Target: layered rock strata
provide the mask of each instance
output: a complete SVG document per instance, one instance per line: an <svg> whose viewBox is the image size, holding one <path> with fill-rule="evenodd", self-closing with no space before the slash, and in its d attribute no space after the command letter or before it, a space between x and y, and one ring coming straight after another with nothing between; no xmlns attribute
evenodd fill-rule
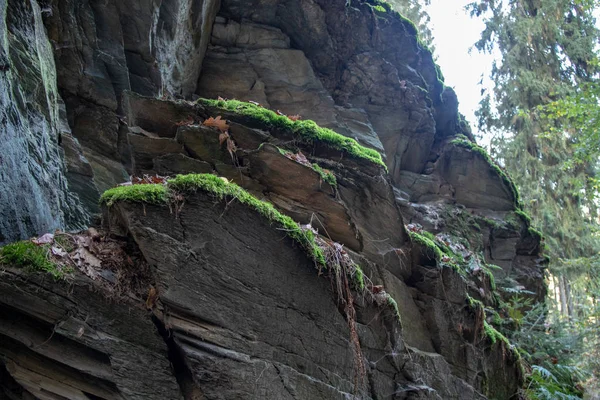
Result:
<svg viewBox="0 0 600 400"><path fill-rule="evenodd" d="M1 276L0 387L7 398L169 398L379 398L509 398L517 393L522 379L518 357L493 329L484 310L496 306L503 286L524 290L537 299L545 297L540 237L520 210L518 195L509 179L471 140L469 129L457 110L457 100L410 22L375 2L314 0L216 0L32 1L6 0L0 7L0 80L6 84L1 107L9 140L0 182L11 189L2 193L2 242L85 223L87 216L100 213L99 194L134 175L218 174L342 247L365 272L372 290L384 290L397 304L401 325L390 310L366 298L356 301L357 328L365 369L358 392L348 317L326 278L319 277L312 260L277 227L233 198L219 199L209 192L183 193L171 207L124 201L104 210L110 234L130 244L150 268L152 288L159 294L147 313L146 293L126 298L106 300L107 287L90 278L89 270L78 268L70 284L27 275L7 264ZM211 117L226 120L227 134L204 123ZM218 97L254 102L210 101Z"/></svg>

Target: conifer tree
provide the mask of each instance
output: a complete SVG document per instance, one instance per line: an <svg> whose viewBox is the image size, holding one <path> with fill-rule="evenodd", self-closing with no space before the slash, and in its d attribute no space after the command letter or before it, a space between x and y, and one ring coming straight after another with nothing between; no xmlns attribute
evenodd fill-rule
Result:
<svg viewBox="0 0 600 400"><path fill-rule="evenodd" d="M549 267L556 296L556 305L565 320L580 322L582 333L593 324L598 330L600 266L598 259L600 240L598 233L598 181L596 177L598 166L597 151L587 152L585 157L579 157L582 137L593 137L592 133L582 136L583 121L589 121L584 112L576 114L566 106L581 98L581 88L592 87L597 84L599 70L595 55L600 37L593 15L594 8L598 5L596 0L478 0L468 6L472 16L485 19L485 28L480 39L475 46L478 50L488 52L499 50L500 57L492 67L491 77L495 85L492 93L485 93L477 113L480 130L492 133L491 153L505 166L520 190L524 208L532 215L534 224L544 233L548 255L552 258ZM598 104L591 101L587 105L597 110Z"/></svg>

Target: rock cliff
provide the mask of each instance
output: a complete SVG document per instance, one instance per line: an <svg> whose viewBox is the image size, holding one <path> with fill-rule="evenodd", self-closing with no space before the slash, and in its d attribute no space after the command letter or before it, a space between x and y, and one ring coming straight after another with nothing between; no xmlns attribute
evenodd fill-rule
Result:
<svg viewBox="0 0 600 400"><path fill-rule="evenodd" d="M102 217L102 225L83 233L58 234L49 242L33 246L47 252L57 277L31 272L31 259L0 257L0 399L344 399L515 399L524 378L518 353L493 326L503 288L518 288L539 301L545 297L541 235L531 228L510 178L478 147L457 108L458 102L411 23L378 1L312 0L89 0L0 0L0 65L2 126L8 137L3 144L0 243L60 229L79 229ZM133 176L179 176L113 188Z"/></svg>

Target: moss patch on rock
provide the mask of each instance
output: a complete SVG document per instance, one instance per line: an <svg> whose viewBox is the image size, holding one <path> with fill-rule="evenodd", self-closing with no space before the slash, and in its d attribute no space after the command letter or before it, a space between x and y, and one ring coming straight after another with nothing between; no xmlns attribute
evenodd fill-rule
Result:
<svg viewBox="0 0 600 400"><path fill-rule="evenodd" d="M493 345L500 342L504 342L510 349L510 343L508 339L491 325L486 321L483 322L484 327L484 331L486 335Z"/></svg>
<svg viewBox="0 0 600 400"><path fill-rule="evenodd" d="M316 245L314 233L308 230L302 230L298 223L288 216L281 213L269 203L259 200L234 183L230 183L220 178L210 174L192 174L188 175L180 175L168 181L168 187L179 192L193 192L199 190L205 191L215 196L220 199L231 197L236 199L241 203L253 209L270 221L281 225L288 236L299 243L302 247L306 249L316 263L323 266L326 266L324 255L320 248Z"/></svg>
<svg viewBox="0 0 600 400"><path fill-rule="evenodd" d="M0 248L0 264L9 265L28 269L37 272L46 272L51 274L54 278L58 279L64 277L65 273L59 266L51 261L49 257L50 248L46 245L37 245L29 241L20 241L12 243Z"/></svg>
<svg viewBox="0 0 600 400"><path fill-rule="evenodd" d="M140 185L121 186L110 189L104 192L100 198L100 203L111 207L116 201L142 202L153 204L163 204L167 203L169 196L168 189L164 185L158 184L138 184Z"/></svg>
<svg viewBox="0 0 600 400"><path fill-rule="evenodd" d="M315 163L313 163L312 166L313 170L315 170L320 175L322 180L327 183L333 187L337 187L337 180L335 176L331 171L325 170Z"/></svg>
<svg viewBox="0 0 600 400"><path fill-rule="evenodd" d="M514 183L510 178L491 158L484 148L471 141L466 139L465 135L461 135L450 142L454 146L467 149L480 156L502 180L506 184L513 196L517 209L522 209L519 192Z"/></svg>
<svg viewBox="0 0 600 400"><path fill-rule="evenodd" d="M398 321L401 325L401 322L402 324L401 317L397 302L396 301L391 295L387 294L387 302L388 306L392 308Z"/></svg>
<svg viewBox="0 0 600 400"><path fill-rule="evenodd" d="M412 241L422 247L428 250L440 266L448 266L456 270L459 274L464 275L465 271L461 264L464 264L464 260L462 256L454 252L446 245L429 232L423 231L420 233L410 231L409 235Z"/></svg>
<svg viewBox="0 0 600 400"><path fill-rule="evenodd" d="M284 115L280 115L272 111L254 104L235 100L220 100L198 99L199 103L206 106L218 108L245 116L268 128L277 129L291 134L300 142L310 145L318 143L335 150L341 151L355 158L365 160L383 167L387 169L380 153L375 150L362 146L354 139L346 137L337 133L330 129L319 127L314 121L308 120L303 120L293 121Z"/></svg>

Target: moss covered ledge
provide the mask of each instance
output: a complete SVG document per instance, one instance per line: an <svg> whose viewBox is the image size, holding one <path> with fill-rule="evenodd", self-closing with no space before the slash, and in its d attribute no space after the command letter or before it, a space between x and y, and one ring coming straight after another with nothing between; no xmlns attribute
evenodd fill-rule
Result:
<svg viewBox="0 0 600 400"><path fill-rule="evenodd" d="M464 135L460 135L449 143L455 146L466 149L480 156L502 180L506 184L513 196L517 210L522 210L523 207L518 190L512 180L491 158L487 151L482 147L471 141Z"/></svg>
<svg viewBox="0 0 600 400"><path fill-rule="evenodd" d="M300 120L294 121L284 115L280 115L272 111L255 104L234 100L221 100L199 99L197 102L203 106L215 108L235 113L248 118L259 124L268 128L273 128L290 134L300 142L310 145L318 143L334 150L340 151L354 158L364 160L382 167L387 171L387 167L383 161L381 154L375 150L362 146L354 139L342 135L330 129L318 126L314 121L308 120Z"/></svg>
<svg viewBox="0 0 600 400"><path fill-rule="evenodd" d="M316 245L314 232L308 230L304 230L291 218L279 212L269 203L259 200L237 185L211 174L192 174L188 175L180 175L167 181L167 185L159 184L141 184L115 187L104 192L100 199L100 203L109 207L120 201L127 202L136 202L160 205L165 205L178 200L176 195L199 191L203 191L219 199L234 198L243 204L258 212L272 223L278 224L286 233L291 238L297 242L303 247L318 266L326 267L325 257L321 249Z"/></svg>

